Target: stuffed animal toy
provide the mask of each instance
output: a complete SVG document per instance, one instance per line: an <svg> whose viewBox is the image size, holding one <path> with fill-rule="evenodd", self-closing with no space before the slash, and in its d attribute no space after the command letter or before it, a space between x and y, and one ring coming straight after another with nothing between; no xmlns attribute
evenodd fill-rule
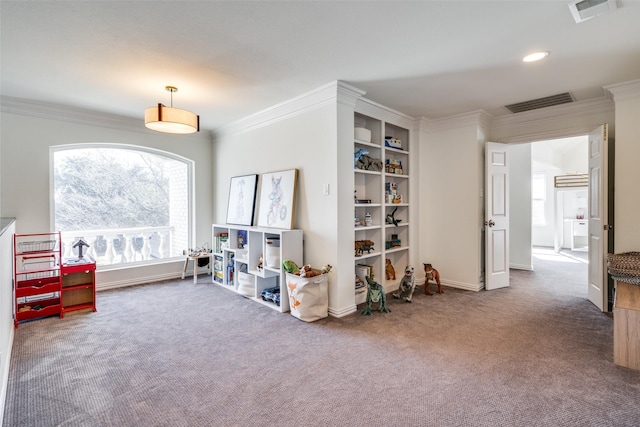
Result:
<svg viewBox="0 0 640 427"><path fill-rule="evenodd" d="M425 295L433 295L429 290L429 280L435 281L437 285L437 293L444 293L441 286L440 276L438 270L432 267L432 265L428 263L424 263L425 279Z"/></svg>
<svg viewBox="0 0 640 427"><path fill-rule="evenodd" d="M314 270L309 263L301 268L300 268L298 273L300 277L308 277L306 278L314 277L321 274L318 270Z"/></svg>
<svg viewBox="0 0 640 427"><path fill-rule="evenodd" d="M415 288L415 283L414 270L412 266L409 265L405 267L403 279L400 282L399 287L397 292L392 294L394 298L399 299L403 299L407 302L412 302L412 298Z"/></svg>
<svg viewBox="0 0 640 427"><path fill-rule="evenodd" d="M298 275L300 271L300 269L298 266L294 261L290 260L284 260L282 263L282 267L285 272L292 274Z"/></svg>
<svg viewBox="0 0 640 427"><path fill-rule="evenodd" d="M394 267L390 259L386 259L385 272L386 280L394 280L396 279L396 275Z"/></svg>

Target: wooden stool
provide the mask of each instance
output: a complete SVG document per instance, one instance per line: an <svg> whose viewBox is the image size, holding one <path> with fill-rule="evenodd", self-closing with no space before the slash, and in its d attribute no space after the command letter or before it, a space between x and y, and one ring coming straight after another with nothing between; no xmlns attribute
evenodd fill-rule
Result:
<svg viewBox="0 0 640 427"><path fill-rule="evenodd" d="M204 254L188 255L186 256L182 274L182 279L184 279L188 266L189 261L192 260L194 265L193 282L197 284L197 273L199 265L199 260L206 258L208 259L207 267L208 271L208 274L211 274L211 259L212 253L206 253Z"/></svg>

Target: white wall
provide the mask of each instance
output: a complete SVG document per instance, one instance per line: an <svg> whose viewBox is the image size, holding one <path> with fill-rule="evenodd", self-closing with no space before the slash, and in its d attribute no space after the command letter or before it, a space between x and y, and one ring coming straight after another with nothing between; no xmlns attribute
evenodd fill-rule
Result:
<svg viewBox="0 0 640 427"><path fill-rule="evenodd" d="M331 277L334 283L330 283L330 307L337 309L339 293L336 272L340 270L338 239L338 205L339 189L340 185L353 186L338 181L337 128L337 106L335 102L321 104L255 127L241 128L238 132L221 133L215 137L213 158L214 200L213 222L225 223L230 177L252 173L263 173L298 168L297 200L293 228L304 230L304 263L319 268L326 264L334 266L336 271ZM351 267L350 282L351 301L353 299L353 269ZM329 185L329 195L322 194L324 185ZM350 147L347 161L352 165L352 152ZM353 248L350 244L349 253L352 258ZM353 206L351 189L349 203ZM353 123L353 108L349 120Z"/></svg>
<svg viewBox="0 0 640 427"><path fill-rule="evenodd" d="M536 174L540 173L546 175L546 196L545 211L546 225L542 226L533 225L533 246L554 247L556 231L556 221L555 217L556 209L562 214L564 206L557 206L556 190L554 186L554 180L555 176L566 174L588 173L588 136L582 136L565 139L557 139L532 143L532 173ZM570 242L566 238L564 247L570 248ZM575 218L575 213L567 214L563 216ZM566 224L562 223L557 226L561 228ZM572 201L567 195L566 200ZM562 233L562 229L557 232Z"/></svg>
<svg viewBox="0 0 640 427"><path fill-rule="evenodd" d="M484 141L479 141L479 119L474 113L441 121L430 122L420 148L419 177L420 259L433 264L439 271L443 283L463 289L477 290L481 289L481 224L483 220L481 198L482 188L484 187L482 165L482 149Z"/></svg>
<svg viewBox="0 0 640 427"><path fill-rule="evenodd" d="M615 218L614 231L614 238L615 252L619 253L631 251L640 251L640 191L639 187L640 179L640 79L608 88L614 94L615 106L616 129L615 142L615 185L614 214Z"/></svg>
<svg viewBox="0 0 640 427"><path fill-rule="evenodd" d="M509 147L510 164L509 171L509 207L510 219L509 223L510 231L510 247L509 251L510 259L510 268L533 270L532 258L531 195L531 179L532 173L531 144L514 144Z"/></svg>
<svg viewBox="0 0 640 427"><path fill-rule="evenodd" d="M95 142L118 143L149 147L174 153L195 161L195 242L209 242L211 238L212 184L211 164L212 146L209 132L203 132L193 135L174 135L157 133L144 128L143 121L106 115L62 107L56 108L48 105L34 104L13 99L2 98L1 156L2 186L2 216L17 218L17 233L50 231L50 147L56 145ZM97 289L176 277L181 274L182 260L176 262L156 265L149 267L110 269L97 269Z"/></svg>
<svg viewBox="0 0 640 427"><path fill-rule="evenodd" d="M13 234L15 231L15 223L11 222L4 231L1 228L5 225L0 225L0 315L0 426L2 424L9 372L9 365L14 333L13 310L14 303L13 302L12 277L13 265L12 251L13 243Z"/></svg>

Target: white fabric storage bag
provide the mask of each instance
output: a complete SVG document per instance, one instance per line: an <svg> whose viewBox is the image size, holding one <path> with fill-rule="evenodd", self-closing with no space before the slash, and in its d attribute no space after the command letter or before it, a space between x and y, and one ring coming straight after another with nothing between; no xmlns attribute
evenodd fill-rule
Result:
<svg viewBox="0 0 640 427"><path fill-rule="evenodd" d="M328 273L308 278L287 273L286 276L290 310L291 314L295 317L306 322L312 322L328 316Z"/></svg>

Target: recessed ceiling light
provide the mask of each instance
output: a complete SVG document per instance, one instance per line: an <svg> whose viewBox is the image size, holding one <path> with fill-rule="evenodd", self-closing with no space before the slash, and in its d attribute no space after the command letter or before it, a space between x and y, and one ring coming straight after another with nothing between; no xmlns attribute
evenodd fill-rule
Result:
<svg viewBox="0 0 640 427"><path fill-rule="evenodd" d="M550 52L546 51L541 51L537 52L534 52L525 56L523 59L523 62L533 62L538 61L548 56Z"/></svg>

